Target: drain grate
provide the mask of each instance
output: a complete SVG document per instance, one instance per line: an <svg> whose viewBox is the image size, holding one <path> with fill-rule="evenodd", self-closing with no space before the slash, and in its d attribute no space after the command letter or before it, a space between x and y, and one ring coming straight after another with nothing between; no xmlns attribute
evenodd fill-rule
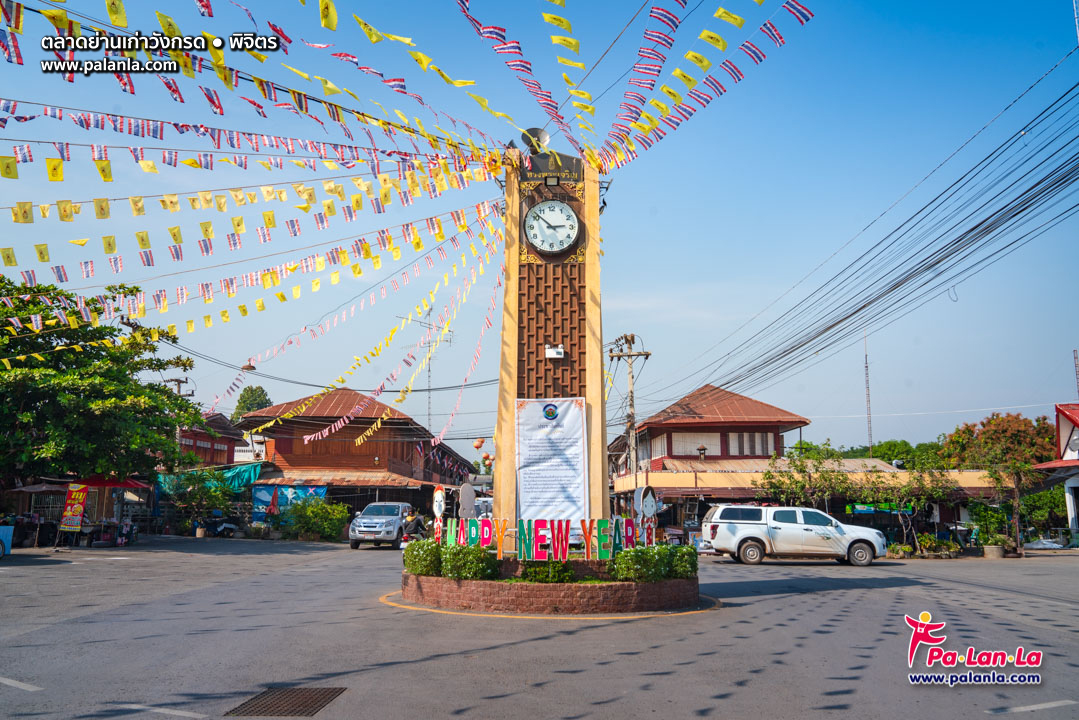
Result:
<svg viewBox="0 0 1079 720"><path fill-rule="evenodd" d="M309 717L315 715L339 695L347 688L334 687L320 688L272 688L259 694L226 713L226 716L266 717L297 716Z"/></svg>

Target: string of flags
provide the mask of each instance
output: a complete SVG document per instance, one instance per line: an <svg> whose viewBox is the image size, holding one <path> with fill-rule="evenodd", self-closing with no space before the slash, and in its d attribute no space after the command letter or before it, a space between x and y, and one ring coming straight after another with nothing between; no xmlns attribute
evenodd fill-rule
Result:
<svg viewBox="0 0 1079 720"><path fill-rule="evenodd" d="M118 309L122 312L125 302L130 317L135 318L145 316L146 293L140 292L130 296L96 297L97 307L84 303L80 297L73 301L63 297L52 305L55 318L46 318L39 314L31 315L29 322L35 333L46 327L66 323L73 328L81 326L79 320L97 327L102 316L108 316ZM367 301L373 306L377 296L383 299L388 297L384 280L376 292L326 321L315 328L304 326L299 333L308 333L312 339L317 339L356 314L357 309L362 312ZM496 251L496 244L484 243L485 253L473 267L469 268L466 254L461 255L462 285L467 292L484 273L484 263L489 264ZM421 296L420 301L409 314L409 321L414 312L418 318L434 303L434 294L440 286L448 286L450 274L447 270L427 296ZM291 347L301 347L301 342L298 334L277 346L267 349L264 358L261 352L256 357L258 362L277 357ZM41 361L45 359L42 354L29 354L0 359L9 370L11 361L24 362L30 358ZM87 345L102 345L105 341L67 346L59 346L47 352L56 352L69 350L80 351ZM381 353L382 347L377 346L365 358L368 363ZM227 310L222 310L219 315L225 324L234 319ZM177 325L169 324L166 332L173 337L179 337ZM9 318L14 328L23 330L25 326L19 318ZM237 309L240 317L248 317L248 308L241 304ZM213 317L209 315L203 317L205 328L213 327ZM187 333L195 331L195 320L186 320ZM259 313L267 308L260 298L254 305ZM422 272L417 263L412 269L416 278ZM159 331L152 328L150 337L156 342ZM505 243L501 229L496 235L499 243ZM407 273L402 274L402 285L408 286ZM294 298L300 297L297 286L292 289ZM457 263L453 262L453 276L457 277ZM393 278L394 293L401 288ZM163 290L161 298L154 294L154 303L163 299ZM277 293L278 299L284 302L284 293ZM457 300L452 300L448 308L452 309ZM16 332L13 328L8 328L9 332Z"/></svg>
<svg viewBox="0 0 1079 720"><path fill-rule="evenodd" d="M320 254L310 255L296 260L218 280L219 291L231 298L242 288L259 288L270 291L295 272L316 273L331 269L331 284L338 284L339 270L348 267L355 278L364 274L359 260L369 260L374 270L382 269L382 253L388 252L394 262L402 258L401 248L396 245L390 228L377 231L372 242L361 236L352 243L352 260L346 249L339 246ZM421 259L429 270L436 265L432 255L445 262L450 256L441 244L428 251L419 236L416 221L399 226L404 237L420 255L414 263L414 273L418 273ZM459 237L463 235L472 242L476 237L462 210L449 213L457 225L457 233L450 236L449 243L455 251L461 248ZM499 216L499 205L485 200L474 207L477 224L483 223L493 235L500 233L491 222L491 215ZM110 300L96 295L104 310L106 320L125 312L124 296ZM146 292L126 299L128 314L138 318L144 313ZM440 216L426 218L427 230L440 244L445 237ZM195 291L205 304L213 303L214 282L196 282ZM155 308L163 313L168 311L167 292L162 289L150 293ZM187 285L175 288L176 305L184 305L193 294ZM24 282L30 286L37 285L36 271L26 270L21 273ZM122 255L108 258L115 274L123 270ZM93 260L80 263L85 277L93 277ZM57 279L66 282L66 273L62 265L52 267ZM80 309L87 304L89 297L77 295L73 306ZM10 306L12 298L0 296L0 301ZM46 294L40 294L46 303L53 304ZM487 238L481 230L479 237L481 244ZM70 303L61 295L58 304ZM477 254L474 244L470 244L473 256ZM200 245L204 240L209 248L210 240L202 237ZM395 280L392 284L396 292L397 284ZM299 296L293 288L294 298ZM374 252L374 246L381 252Z"/></svg>
<svg viewBox="0 0 1079 720"><path fill-rule="evenodd" d="M459 152L458 141L445 137L439 138L421 129L379 118L236 69L225 64L223 51L208 43L209 58L178 50L143 50L148 57L170 58L185 77L194 79L197 74L211 69L230 91L239 86L240 80L249 81L258 89L265 101L272 102L274 107L307 117L318 123L325 131L325 123L310 113L312 104L322 104L331 121L337 123L345 134L352 137L344 118L351 114L359 123L377 125L388 133L401 132L411 139L415 136L423 139L437 149L443 143ZM44 10L25 8L47 18L61 36L82 36L82 26L67 17L66 11L60 8ZM410 40L378 31L354 16L372 42L389 39L412 44ZM178 26L171 17L157 11L157 18L166 37L184 37ZM224 115L224 109L216 90L198 86L215 114ZM321 81L324 94L328 97L345 92L359 102L359 96L346 88L339 88L330 81L314 76ZM21 54L10 52L12 34L0 39L0 47L8 61L22 65ZM184 102L182 94L174 80L158 75L175 101ZM134 95L134 83L128 73L114 73L124 92ZM17 32L22 33L23 4L5 0L4 7L19 16ZM502 144L479 130L468 127L482 138L481 144L502 148ZM291 40L278 26L268 23L271 29L283 41L285 53ZM263 105L250 98L240 96L262 117L266 117ZM106 55L117 54L134 59L136 50L106 50ZM89 30L107 36L123 35L90 25ZM254 50L245 51L260 62L265 62L267 56ZM59 52L55 53L60 60L73 59L74 52L69 50L67 58ZM74 72L63 75L66 81L74 82ZM277 102L279 94L293 102ZM309 80L309 74L289 68ZM434 112L456 121L445 113L429 108ZM204 32L204 36L211 40L215 37ZM473 141L470 137L466 142L471 146Z"/></svg>
<svg viewBox="0 0 1079 720"><path fill-rule="evenodd" d="M504 62L510 70L515 72L517 78L580 155L583 151L582 146L573 133L565 118L559 111L559 106L549 91L545 89L532 73L532 63L524 58L523 50L519 41L514 40L506 41L506 28L484 25L470 13L470 0L458 0L458 7L481 39L492 42L492 50L500 56L505 56ZM544 14L545 21L568 31L572 30L569 21L552 14ZM552 36L552 42L557 37L561 38L561 42L555 43L579 53L579 41L564 36ZM558 63L583 70L584 63L559 56Z"/></svg>
<svg viewBox="0 0 1079 720"><path fill-rule="evenodd" d="M391 328L381 340L362 356L354 356L354 362L333 382L328 384L320 391L289 411L248 432L245 436L257 434L266 428L290 418L300 415L316 401L346 383L345 376L351 376L365 363L369 365L373 359L377 359L392 342L397 332L413 321L413 311L398 324ZM445 333L462 300L462 293L466 296L476 280L474 266L471 273L463 277L449 303L445 304L441 313L437 319L442 328L439 338ZM436 283L434 287L416 308L415 315L418 319L429 308L428 297L432 300L440 287L449 283ZM387 410L369 430L373 435L391 410ZM351 414L347 414L329 426L343 427L346 417L351 418ZM492 245L488 250L489 255L486 261L490 262L490 255L497 254L497 247ZM499 242L504 244L504 236L499 235ZM357 440L357 445L366 437L362 435ZM478 263L482 275L483 262Z"/></svg>
<svg viewBox="0 0 1079 720"><path fill-rule="evenodd" d="M488 304L487 311L482 322L479 337L468 369L460 386L455 405L442 429L431 439L432 448L442 443L446 434L453 423L461 404L465 387L479 363L482 353L482 347L483 339L487 330L493 328L493 314L498 306L496 302L498 290L503 284L503 277L499 275Z"/></svg>
<svg viewBox="0 0 1079 720"><path fill-rule="evenodd" d="M634 90L626 91L617 119L600 151L597 160L602 171L623 167L639 155L637 144L646 151L665 138L668 130L676 130L698 111L688 100L692 100L703 109L715 98L726 93L727 89L713 74L707 74L701 80L677 66L670 74L682 84L678 90L664 83L658 89L663 99L656 97L646 100L644 95ZM787 42L772 20L784 9L803 26L813 17L813 13L798 0L787 0L757 29L778 48ZM704 53L695 52L696 44L683 56L704 74L713 68L713 62ZM762 63L767 55L748 37L738 48L755 65ZM717 33L705 28L697 39L723 53L728 47L727 41ZM718 66L735 84L745 79L744 72L730 57L720 62ZM746 24L743 18L720 6L712 16L740 29ZM645 64L649 78L636 84L643 89L653 89L662 65ZM674 40L666 33L646 31L646 40L670 49ZM665 22L672 33L679 26ZM655 114L645 110L646 104ZM759 6L764 0L754 0Z"/></svg>

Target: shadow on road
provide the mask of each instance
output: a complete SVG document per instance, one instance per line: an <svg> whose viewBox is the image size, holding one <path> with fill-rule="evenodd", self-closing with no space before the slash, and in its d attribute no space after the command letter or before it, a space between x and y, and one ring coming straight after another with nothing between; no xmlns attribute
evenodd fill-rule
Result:
<svg viewBox="0 0 1079 720"><path fill-rule="evenodd" d="M824 577L820 578L793 578L752 580L729 582L702 582L699 587L702 593L720 599L792 594L809 594L839 591L862 590L873 590L927 585L921 581L907 577L895 577L849 578Z"/></svg>

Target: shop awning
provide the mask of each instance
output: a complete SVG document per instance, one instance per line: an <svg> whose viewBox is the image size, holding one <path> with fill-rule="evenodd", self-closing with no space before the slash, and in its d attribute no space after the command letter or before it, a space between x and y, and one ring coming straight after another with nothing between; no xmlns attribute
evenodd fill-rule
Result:
<svg viewBox="0 0 1079 720"><path fill-rule="evenodd" d="M102 488L107 487L111 487L135 489L149 489L151 486L147 483L131 478L109 478L102 475L94 475L81 479L71 482L91 487Z"/></svg>
<svg viewBox="0 0 1079 720"><path fill-rule="evenodd" d="M38 493L66 493L68 489L68 485L51 484L45 483L36 484L12 489L11 492Z"/></svg>

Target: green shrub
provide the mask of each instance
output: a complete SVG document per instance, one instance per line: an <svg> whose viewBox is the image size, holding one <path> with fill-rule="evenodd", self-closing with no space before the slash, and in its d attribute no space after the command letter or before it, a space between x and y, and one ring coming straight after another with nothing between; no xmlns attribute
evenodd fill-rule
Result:
<svg viewBox="0 0 1079 720"><path fill-rule="evenodd" d="M410 573L414 575L441 576L442 572L442 560L440 546L434 539L412 540L406 548L403 554L404 567Z"/></svg>
<svg viewBox="0 0 1079 720"><path fill-rule="evenodd" d="M447 545L441 547L441 563L442 575L448 578L460 580L482 580L497 579L499 575L499 564L496 556L482 547L478 546Z"/></svg>
<svg viewBox="0 0 1079 720"><path fill-rule="evenodd" d="M665 545L657 545L652 547L626 549L619 553L608 567L610 573L615 580L633 582L657 582L670 576L672 548Z"/></svg>
<svg viewBox="0 0 1079 720"><path fill-rule="evenodd" d="M569 562L549 561L524 561L521 576L526 582L545 583L571 583L577 580L572 566Z"/></svg>
<svg viewBox="0 0 1079 720"><path fill-rule="evenodd" d="M1000 534L990 534L985 537L982 545L1011 547L1014 543L1010 537Z"/></svg>
<svg viewBox="0 0 1079 720"><path fill-rule="evenodd" d="M667 577L674 578L687 579L697 577L698 573L698 556L696 548L692 546L680 546L672 549L670 564L670 571Z"/></svg>
<svg viewBox="0 0 1079 720"><path fill-rule="evenodd" d="M309 498L304 500L292 503L280 514L280 527L290 537L302 534L314 534L325 540L338 540L351 514L348 505L328 503L320 498Z"/></svg>

